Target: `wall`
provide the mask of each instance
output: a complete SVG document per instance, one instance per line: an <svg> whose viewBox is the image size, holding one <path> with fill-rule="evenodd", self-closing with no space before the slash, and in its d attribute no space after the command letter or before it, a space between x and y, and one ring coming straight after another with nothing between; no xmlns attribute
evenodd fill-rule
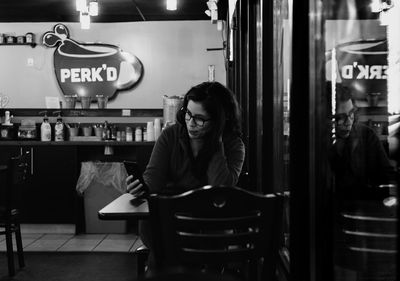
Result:
<svg viewBox="0 0 400 281"><path fill-rule="evenodd" d="M64 23L70 31L70 38L80 42L99 42L117 45L126 51L135 55L142 61L144 68L144 76L137 86L129 90L119 92L117 97L108 104L108 108L162 108L162 95L183 95L192 86L208 79L207 65L212 64L216 65L216 80L225 84L226 76L223 51L206 51L207 48L223 47L221 31L208 21L172 21L170 22L141 22L119 23L91 23L91 30L82 30L79 23ZM34 48L27 46L0 46L0 94L10 96L9 108L45 108L45 96L59 97L61 101L63 95L56 81L53 65L53 56L54 48L48 48L40 44ZM36 37L36 42L40 43L42 34L47 31L52 31L55 23L0 23L0 33L13 33L18 36L32 31ZM27 58L33 58L34 66L27 66Z"/></svg>

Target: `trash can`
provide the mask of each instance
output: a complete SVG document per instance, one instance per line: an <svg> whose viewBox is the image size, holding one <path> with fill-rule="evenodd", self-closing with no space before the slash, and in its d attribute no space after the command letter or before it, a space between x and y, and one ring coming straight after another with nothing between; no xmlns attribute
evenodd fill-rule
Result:
<svg viewBox="0 0 400 281"><path fill-rule="evenodd" d="M81 172L76 187L77 193L84 196L84 202L86 233L127 233L127 221L103 221L98 218L98 211L122 194L126 192L126 185L125 180L128 175L122 162L81 162Z"/></svg>

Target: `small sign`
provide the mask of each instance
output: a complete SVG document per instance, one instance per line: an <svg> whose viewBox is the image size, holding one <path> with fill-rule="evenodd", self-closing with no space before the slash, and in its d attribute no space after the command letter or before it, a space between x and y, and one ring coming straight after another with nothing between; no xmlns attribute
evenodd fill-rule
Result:
<svg viewBox="0 0 400 281"><path fill-rule="evenodd" d="M60 108L60 101L58 97L52 97L46 96L45 98L46 108L50 109L59 108Z"/></svg>
<svg viewBox="0 0 400 281"><path fill-rule="evenodd" d="M130 53L124 52L117 46L109 44L90 43L80 43L69 38L69 32L66 26L62 24L56 24L53 31L45 32L42 39L44 45L48 47L56 47L54 54L54 67L57 80L60 87L64 95L77 95L78 97L96 97L96 95L102 95L112 99L117 91L130 88L140 81L143 72L143 68L142 64L138 58Z"/></svg>
<svg viewBox="0 0 400 281"><path fill-rule="evenodd" d="M123 109L122 112L122 116L131 116L131 110L127 109Z"/></svg>

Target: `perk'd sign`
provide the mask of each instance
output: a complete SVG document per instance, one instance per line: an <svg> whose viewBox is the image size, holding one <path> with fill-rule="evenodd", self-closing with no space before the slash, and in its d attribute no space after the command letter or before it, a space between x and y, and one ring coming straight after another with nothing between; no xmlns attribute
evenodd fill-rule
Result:
<svg viewBox="0 0 400 281"><path fill-rule="evenodd" d="M103 95L112 98L118 90L122 90L130 88L140 80L143 71L143 67L139 59L135 56L123 51L117 46L108 44L94 43L80 43L69 38L69 30L62 24L57 24L52 31L46 32L43 36L43 44L48 47L57 47L54 53L54 66L57 80L64 95L76 95L79 97L94 97L97 95Z"/></svg>

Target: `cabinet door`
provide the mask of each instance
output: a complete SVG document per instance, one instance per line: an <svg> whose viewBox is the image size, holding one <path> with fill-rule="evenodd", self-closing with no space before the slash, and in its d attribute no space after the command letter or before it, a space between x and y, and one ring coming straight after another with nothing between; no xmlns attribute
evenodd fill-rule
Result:
<svg viewBox="0 0 400 281"><path fill-rule="evenodd" d="M21 153L20 147L16 146L1 146L1 142L0 145L0 165L6 165L8 162L9 158L13 157L14 156L20 155Z"/></svg>
<svg viewBox="0 0 400 281"><path fill-rule="evenodd" d="M30 184L25 187L24 200L22 211L23 222L28 223L74 223L76 201L75 188L77 179L76 148L67 146L40 146L30 148L32 160L32 174Z"/></svg>

